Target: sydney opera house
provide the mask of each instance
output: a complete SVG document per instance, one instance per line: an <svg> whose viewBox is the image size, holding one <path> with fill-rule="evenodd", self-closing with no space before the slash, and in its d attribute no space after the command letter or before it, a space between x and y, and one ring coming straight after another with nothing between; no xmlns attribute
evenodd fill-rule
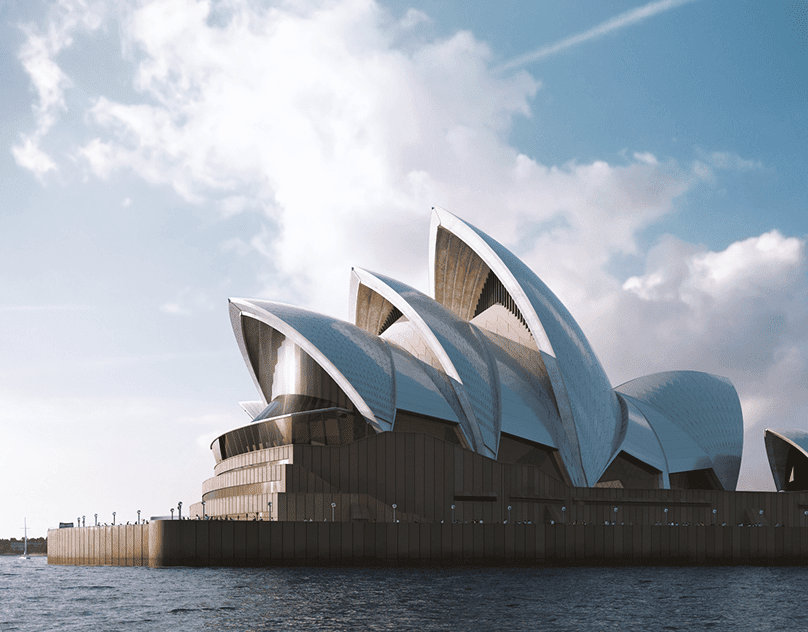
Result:
<svg viewBox="0 0 808 632"><path fill-rule="evenodd" d="M572 488L591 500L588 511L598 512L598 499L615 490L736 490L743 444L743 422L739 398L728 379L700 372L676 370L640 377L614 388L583 332L565 306L531 269L495 240L449 212L436 208L432 214L429 250L430 294L378 273L355 267L350 276L350 323L290 305L255 299L230 299L230 317L237 342L258 393L256 401L241 403L251 421L214 439L215 475L203 484L203 501L192 506L191 515L281 520L394 520L422 522L519 520L543 522L569 520L571 509L562 504ZM807 477L804 440L790 443L767 437L769 453L782 461L783 477Z"/></svg>

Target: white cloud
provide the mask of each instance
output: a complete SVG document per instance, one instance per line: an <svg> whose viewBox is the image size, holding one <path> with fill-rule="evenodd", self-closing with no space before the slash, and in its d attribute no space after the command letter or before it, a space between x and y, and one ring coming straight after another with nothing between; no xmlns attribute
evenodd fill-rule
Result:
<svg viewBox="0 0 808 632"><path fill-rule="evenodd" d="M265 291L344 315L350 265L382 269L422 288L425 282L427 211L434 203L456 211L486 229L495 223L500 240L519 243L523 232L555 219L560 227L535 244L527 240L523 254L546 261L545 250L567 253L545 272L562 283L590 277L615 252L635 252L635 232L673 210L673 200L689 187L693 176L651 154L637 154L632 164L616 167L603 162L547 167L516 151L506 139L514 116L530 116L530 101L540 84L525 72L503 79L490 70L491 52L468 32L400 47L400 28L370 0L355 0L289 8L256 9L254 5L235 3L226 20L211 20L208 4L191 0L139 3L126 13L122 26L127 48L139 61L133 82L143 95L143 103L127 105L100 94L88 114L96 134L76 152L96 175L104 179L125 168L152 184L168 184L190 201L217 200L226 215L260 207L277 230L254 237L248 246L268 259ZM418 29L416 15L404 20L409 29ZM577 258L575 274L562 262Z"/></svg>
<svg viewBox="0 0 808 632"><path fill-rule="evenodd" d="M636 161L648 164L654 165L658 164L658 160L652 153L648 152L634 152L633 156Z"/></svg>
<svg viewBox="0 0 808 632"><path fill-rule="evenodd" d="M48 172L56 169L56 164L48 155L39 148L38 144L40 134L29 135L25 134L20 134L20 144L12 146L12 154L18 165L33 172L39 179Z"/></svg>
<svg viewBox="0 0 808 632"><path fill-rule="evenodd" d="M422 23L427 23L431 22L429 16L423 12L413 8L410 8L400 22L401 27L405 29L410 29Z"/></svg>
<svg viewBox="0 0 808 632"><path fill-rule="evenodd" d="M730 169L742 171L756 170L763 169L764 165L761 161L744 159L737 155L726 151L720 152L716 151L709 154L706 159L709 164L716 168L725 169Z"/></svg>
<svg viewBox="0 0 808 632"><path fill-rule="evenodd" d="M50 8L46 27L40 30L32 24L22 27L27 37L18 57L30 78L37 96L33 109L36 121L36 129L32 134L20 134L20 143L12 147L12 154L19 165L30 170L41 179L44 174L56 169L56 163L38 146L45 135L57 121L59 111L66 109L64 91L73 84L57 63L56 58L61 51L72 44L74 35L78 31L92 31L100 28L105 10L105 3L83 0L61 0Z"/></svg>
<svg viewBox="0 0 808 632"><path fill-rule="evenodd" d="M644 275L628 278L623 285L623 289L633 292L644 300L679 300L691 306L718 298L735 301L754 298L762 292L769 293L784 286L790 287L794 280L794 271L799 269L804 257L804 242L794 237L786 238L777 231L773 231L732 244L722 252L702 251L693 253L693 248L680 244L684 251L690 251L689 256L670 259L657 269L649 271Z"/></svg>
<svg viewBox="0 0 808 632"><path fill-rule="evenodd" d="M714 172L711 166L699 160L695 160L693 163L692 168L694 175L703 181L711 185L715 185L717 180Z"/></svg>
<svg viewBox="0 0 808 632"><path fill-rule="evenodd" d="M748 171L766 169L761 161L745 159L731 152L725 151L716 151L709 153L699 151L700 159L694 160L692 168L694 175L703 181L711 185L715 185L718 180L714 170L729 170L745 172ZM720 193L722 195L726 192L722 190Z"/></svg>
<svg viewBox="0 0 808 632"><path fill-rule="evenodd" d="M785 238L778 231L774 230L756 237L752 237L740 242L735 242L722 252L708 252L694 259L691 264L692 272L698 286L713 296L720 292L731 292L736 295L759 291L763 287L770 288L788 278L788 272L798 266L803 258L804 243L795 237Z"/></svg>

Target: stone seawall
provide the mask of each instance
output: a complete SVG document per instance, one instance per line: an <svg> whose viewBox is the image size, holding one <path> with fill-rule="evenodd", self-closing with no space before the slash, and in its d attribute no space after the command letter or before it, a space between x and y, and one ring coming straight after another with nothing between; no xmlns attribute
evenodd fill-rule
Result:
<svg viewBox="0 0 808 632"><path fill-rule="evenodd" d="M151 524L103 526L93 527L54 529L48 531L47 552L49 564L98 565L131 566L148 566L151 558L149 547L151 533L156 523Z"/></svg>
<svg viewBox="0 0 808 632"><path fill-rule="evenodd" d="M589 565L702 564L808 565L808 527L615 525L503 524L211 521L181 521L156 521L146 525L126 525L49 530L48 537L48 563L55 564L136 566L267 566L304 563L313 565L393 563L400 564L585 564Z"/></svg>

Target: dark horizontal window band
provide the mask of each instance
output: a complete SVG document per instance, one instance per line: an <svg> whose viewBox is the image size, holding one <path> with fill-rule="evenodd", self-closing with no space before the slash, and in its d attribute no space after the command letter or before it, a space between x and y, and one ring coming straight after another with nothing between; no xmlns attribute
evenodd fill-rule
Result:
<svg viewBox="0 0 808 632"><path fill-rule="evenodd" d="M282 417L254 422L250 425L235 429L219 437L212 446L217 463L235 456L268 448L296 444L335 446L344 445L374 435L375 431L361 415L356 415L341 408L330 408L322 410L296 413Z"/></svg>

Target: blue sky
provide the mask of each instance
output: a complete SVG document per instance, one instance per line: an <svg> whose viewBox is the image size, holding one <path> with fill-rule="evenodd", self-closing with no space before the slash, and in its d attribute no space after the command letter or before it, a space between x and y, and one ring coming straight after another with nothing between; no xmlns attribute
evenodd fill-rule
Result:
<svg viewBox="0 0 808 632"><path fill-rule="evenodd" d="M345 318L350 265L374 269L426 290L429 210L436 203L464 217L521 255L564 301L584 329L614 384L662 369L696 369L729 376L741 396L747 432L741 487L772 489L762 443L762 428L808 427L808 287L805 264L808 190L808 35L795 18L804 3L695 1L626 2L374 2L363 0L310 3L70 0L21 3L0 1L0 290L0 428L0 492L11 510L0 516L0 537L16 536L25 516L37 536L59 522L99 513L100 522L167 513L170 506L196 501L214 463L207 445L217 434L248 420L236 402L256 397L228 325L227 296L258 297L297 303Z"/></svg>

